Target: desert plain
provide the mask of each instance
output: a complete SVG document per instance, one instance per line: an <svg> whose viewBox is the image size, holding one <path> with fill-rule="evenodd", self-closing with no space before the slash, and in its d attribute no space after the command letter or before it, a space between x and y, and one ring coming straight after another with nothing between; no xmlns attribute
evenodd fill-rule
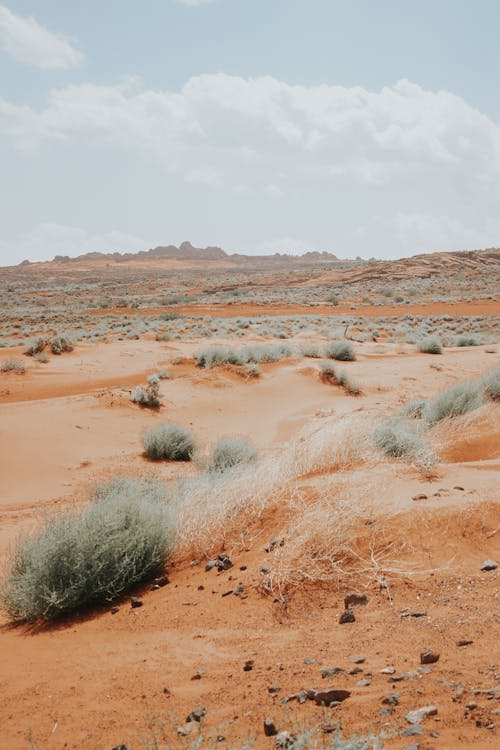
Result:
<svg viewBox="0 0 500 750"><path fill-rule="evenodd" d="M1 746L9 750L208 747L469 748L491 750L500 746L500 567L500 407L498 392L480 385L497 378L500 361L500 250L432 254L396 261L341 261L327 254L247 259L185 245L126 258L100 255L0 268L0 551L2 570L7 571L19 536L37 533L50 516L85 507L94 486L123 477L160 483L171 496L177 527L175 544L164 569L116 599L54 618L25 622L4 608L0 617ZM143 452L142 433L165 423L181 425L193 434L197 449L191 461L153 461ZM248 462L214 475L208 468L212 447L222 438L247 439L257 454ZM473 406L436 415L438 395L461 383L473 383L477 397ZM73 350L54 354L48 344L42 357L23 354L32 339L68 335ZM153 377L161 405L151 409L130 398ZM331 341L353 354L339 361L328 354Z"/></svg>

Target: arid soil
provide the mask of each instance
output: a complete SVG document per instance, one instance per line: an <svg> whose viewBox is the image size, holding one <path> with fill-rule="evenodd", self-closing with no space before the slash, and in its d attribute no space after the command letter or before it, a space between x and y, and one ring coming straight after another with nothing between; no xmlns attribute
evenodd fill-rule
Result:
<svg viewBox="0 0 500 750"><path fill-rule="evenodd" d="M343 469L346 495L356 504L360 491L373 505L377 549L370 528L352 529L367 541L356 548L365 562L356 575L286 587L264 585L266 572L279 559L264 550L271 539L281 537L288 521L279 504L267 508L239 535L229 535L226 547L177 558L167 569L169 584L153 591L150 584L133 592L144 604L132 609L129 597L118 602L116 614L107 606L50 625L16 626L0 615L1 746L8 750L78 748L111 750L123 743L132 750L154 746L153 735L164 731L175 748L189 745L175 732L194 708L207 708L202 730L222 748L237 748L251 734L257 748L274 748L274 739L264 737L263 720L271 716L279 727L293 732L340 723L345 734L382 733L384 747L398 750L414 742L421 748L496 748L500 747L500 569L481 571L486 558L500 563L500 411L496 402L454 428L436 430L430 439L440 458L427 475L415 466L386 457ZM448 347L440 357L418 352L414 345L381 340L355 343L357 361L338 364L362 387L358 398L319 381L317 360L297 357L261 366L261 377L247 380L231 365L203 371L191 357L207 341L157 341L149 334L134 340L77 343L74 351L41 364L23 355L20 347L0 349L0 361L13 356L23 359L25 374L0 372L0 555L4 562L17 535L35 529L45 513L83 502L95 482L122 474L171 480L181 474L197 474L198 466L149 462L143 454L140 439L145 428L167 420L191 427L203 452L222 435L249 435L262 457L281 452L311 426L333 424L337 418L386 418L411 398L428 398L456 383L479 375L500 363L500 346ZM438 303L380 307L360 306L357 315L500 315L500 302L483 299L449 305ZM171 377L161 381L162 408L157 413L130 402L130 391L150 374L167 369ZM189 307L189 315L290 315L290 307L245 304ZM297 485L305 499L327 496L339 476L328 468L299 477ZM315 688L347 689L351 696L335 708L320 708L312 700L282 699ZM422 735L407 737L406 713L432 704L438 712L422 721ZM346 594L365 593L368 603L353 607L356 621L340 624ZM221 573L204 570L208 557L225 550L234 567ZM422 666L420 655L428 649L440 655L436 662ZM295 347L310 339L300 332L288 342ZM343 670L323 677L326 668ZM227 343L215 336L209 345Z"/></svg>

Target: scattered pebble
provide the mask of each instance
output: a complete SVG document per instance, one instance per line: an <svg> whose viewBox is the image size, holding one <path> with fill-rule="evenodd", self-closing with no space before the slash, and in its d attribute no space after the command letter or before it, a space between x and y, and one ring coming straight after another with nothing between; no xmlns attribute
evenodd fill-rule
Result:
<svg viewBox="0 0 500 750"><path fill-rule="evenodd" d="M481 571L490 571L494 570L498 568L498 564L494 561L490 559L486 559L481 566Z"/></svg>
<svg viewBox="0 0 500 750"><path fill-rule="evenodd" d="M408 712L405 717L408 723L418 725L426 718L437 715L438 711L437 707L433 705L429 705L431 706L426 706L419 709Z"/></svg>
<svg viewBox="0 0 500 750"><path fill-rule="evenodd" d="M274 736L278 734L278 730L274 721L270 718L266 718L264 721L264 733L266 737Z"/></svg>
<svg viewBox="0 0 500 750"><path fill-rule="evenodd" d="M140 598L136 597L132 597L131 600L131 608L138 608L143 606L143 602Z"/></svg>
<svg viewBox="0 0 500 750"><path fill-rule="evenodd" d="M427 650L420 653L420 664L432 664L437 662L440 658L440 654L431 650Z"/></svg>
<svg viewBox="0 0 500 750"><path fill-rule="evenodd" d="M343 624L356 622L355 621L355 617L354 612L350 609L346 609L341 615L339 620L339 624Z"/></svg>

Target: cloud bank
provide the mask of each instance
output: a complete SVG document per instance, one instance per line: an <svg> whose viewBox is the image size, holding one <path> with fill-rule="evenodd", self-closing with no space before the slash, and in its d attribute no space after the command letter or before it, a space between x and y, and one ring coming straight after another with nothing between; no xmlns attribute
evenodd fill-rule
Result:
<svg viewBox="0 0 500 750"><path fill-rule="evenodd" d="M31 17L23 17L15 14L4 5L0 5L0 47L8 54L23 63L33 65L42 69L70 68L79 65L83 60L83 55L63 36L50 31Z"/></svg>

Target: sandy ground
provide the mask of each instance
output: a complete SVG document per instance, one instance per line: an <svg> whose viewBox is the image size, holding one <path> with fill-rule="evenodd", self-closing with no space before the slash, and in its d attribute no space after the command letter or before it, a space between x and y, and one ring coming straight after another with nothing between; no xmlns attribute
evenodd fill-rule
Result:
<svg viewBox="0 0 500 750"><path fill-rule="evenodd" d="M500 571L480 572L481 561L490 557L500 562L499 502L500 431L497 410L444 444L437 476L431 481L402 465L383 463L372 469L388 511L387 533L403 538L419 576L393 576L387 589L376 579L349 582L347 587L364 588L369 604L356 610L356 623L339 625L345 591L332 584L297 592L285 607L258 592L266 541L280 532L279 519L271 514L260 519L253 546L228 549L235 568L222 573L204 572L204 561L188 561L169 570L171 584L157 591L141 590L144 606L133 610L126 598L115 615L106 608L43 629L15 628L0 619L0 671L2 746L9 750L29 748L29 734L38 750L66 748L106 749L125 743L139 749L151 718L176 727L198 706L207 707L207 727L228 738L218 744L231 749L250 732L257 734L256 747L272 748L272 740L263 738L262 721L271 715L282 728L293 729L302 723L340 722L346 732L385 729L395 735L384 742L389 749L420 741L420 748L498 748L500 744ZM119 473L173 477L180 468L150 463L141 454L140 435L145 428L166 420L191 426L203 450L222 435L250 435L261 454L277 450L315 419L358 412L390 414L409 398L425 397L499 363L500 357L481 348L447 350L440 358L418 353L409 345L358 343L358 360L340 365L362 386L363 395L355 399L319 381L316 360L304 359L265 365L259 381L246 381L231 368L201 371L186 359L173 365L174 357L188 357L199 345L142 340L78 346L73 353L52 359L45 365L28 362L26 375L0 374L0 554L4 555L18 532L34 528L42 511L78 502L95 481ZM159 413L147 412L130 403L130 390L153 372L167 368L173 377L160 385L164 405ZM353 693L340 708L323 710L310 702L279 704L282 696L319 686L347 688ZM438 715L423 721L425 735L414 738L397 736L406 727L406 711L431 704L438 706ZM440 661L420 671L419 653L429 648L440 652ZM381 715L382 699L397 690L400 698L391 715ZM335 678L321 678L324 666L345 669ZM309 477L304 483L321 492L323 477ZM222 595L242 582L246 596ZM391 683L392 675L379 672L389 666L404 679ZM364 657L355 675L353 657ZM251 672L242 670L247 659L254 662ZM411 500L418 492L428 496L420 501ZM198 669L205 670L200 679L192 679ZM281 687L274 698L267 689Z"/></svg>

